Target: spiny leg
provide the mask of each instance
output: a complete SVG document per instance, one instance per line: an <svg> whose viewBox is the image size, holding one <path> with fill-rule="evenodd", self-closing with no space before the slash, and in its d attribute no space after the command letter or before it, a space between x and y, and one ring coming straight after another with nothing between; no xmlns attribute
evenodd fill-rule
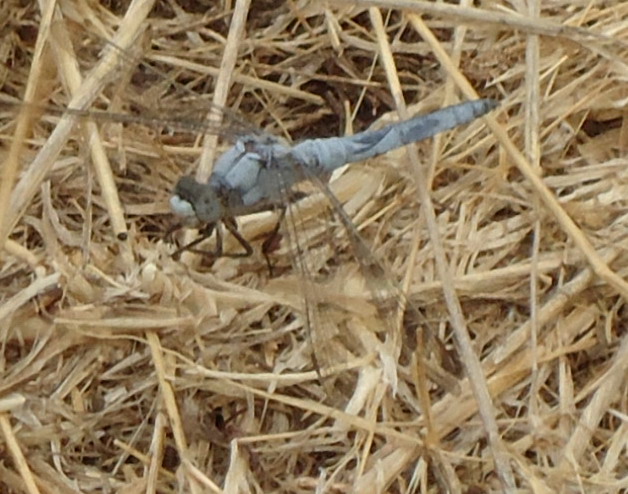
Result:
<svg viewBox="0 0 628 494"><path fill-rule="evenodd" d="M279 216L273 229L266 237L262 245L262 253L266 261L269 272L271 279L274 275L270 254L279 248L279 243L283 236L279 232L281 225L285 218L288 205L307 197L307 194L301 191L288 191L288 199L283 203L271 203L267 209L272 210L279 211Z"/></svg>
<svg viewBox="0 0 628 494"><path fill-rule="evenodd" d="M172 255L176 259L181 253L186 251L214 258L225 257L237 258L242 257L247 257L253 254L253 249L249 242L241 235L237 228L237 224L233 218L227 218L222 221L227 229L236 239L240 245L244 248L244 252L225 254L223 250L223 240L220 227L215 223L210 223L203 227L199 232L199 236L191 242L180 248ZM193 248L211 236L215 232L216 234L216 248L211 251ZM167 233L169 234L182 226L178 225Z"/></svg>
<svg viewBox="0 0 628 494"><path fill-rule="evenodd" d="M220 257L222 254L222 238L219 229L216 228L216 222L206 224L199 232L199 236L191 242L176 250L172 255L176 260L180 255L180 254L186 251L206 255L210 255L213 257ZM211 252L198 249L194 249L194 247L211 236L215 229L216 231L217 235L216 247L215 251Z"/></svg>
<svg viewBox="0 0 628 494"><path fill-rule="evenodd" d="M223 218L223 223L227 229L234 237L243 248L244 252L237 253L231 254L224 254L225 257L238 258L251 256L253 253L253 249L251 245L242 235L239 231L236 222L234 218Z"/></svg>
<svg viewBox="0 0 628 494"><path fill-rule="evenodd" d="M274 277L273 269L270 257L270 253L271 253L278 249L280 240L281 240L282 236L279 232L281 224L285 217L286 213L286 208L282 207L276 224L273 229L268 235L262 244L262 253L266 261L270 278Z"/></svg>

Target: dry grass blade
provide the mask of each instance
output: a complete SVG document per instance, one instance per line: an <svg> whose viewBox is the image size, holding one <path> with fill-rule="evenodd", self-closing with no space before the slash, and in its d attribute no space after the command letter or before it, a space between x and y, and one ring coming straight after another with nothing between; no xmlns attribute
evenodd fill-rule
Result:
<svg viewBox="0 0 628 494"><path fill-rule="evenodd" d="M129 101L147 107L117 126L93 118L103 149L98 151L82 115L51 116L26 105L23 124L15 111L0 111L0 199L5 249L0 270L0 411L0 433L8 458L0 463L0 491L13 492L341 492L503 492L513 486L520 491L610 493L625 492L627 314L625 293L628 174L625 164L628 39L628 6L621 2L519 2L465 3L347 0L338 5L312 1L236 2L104 1L47 2L51 10L37 11L37 2L0 1L0 102L32 101L126 114ZM241 234L255 247L253 257L175 261L161 236L170 224L167 196L181 174L199 170L203 125L195 120L215 102L192 108L193 129L163 133L143 114L173 108L169 96L211 101L220 76L220 105L238 110L246 124L292 140L356 133L399 117L396 111L401 95L414 115L473 98L473 91L501 103L488 125L479 120L416 146L415 157L427 165L423 204L401 150L340 171L328 185L348 217L403 289L441 341L451 347L455 331L467 328L465 365L474 360L477 373L457 379L455 392L426 378L426 363L406 346L385 364L377 350L389 336L367 330L381 324L341 221L324 222L325 194L311 194L293 210L301 250L313 254L312 301L353 354L338 355L345 364L334 370L342 401L326 395L311 364L306 328L298 312L302 295L284 242L273 256L277 276L271 280L259 246L278 218L270 211L238 219ZM70 97L69 67L76 63L81 74L94 67ZM115 43L101 52L81 27ZM69 51L51 25L69 26ZM149 23L150 47L134 41ZM381 6L382 23L373 24L368 8ZM459 310L455 311L443 291L456 292ZM485 386L489 399L478 403L477 382ZM226 253L242 247L225 237ZM381 39L390 40L383 67ZM227 143L207 143L219 155ZM434 225L425 226L430 201ZM397 376L396 394L391 393L390 375ZM98 165L94 151L107 159Z"/></svg>

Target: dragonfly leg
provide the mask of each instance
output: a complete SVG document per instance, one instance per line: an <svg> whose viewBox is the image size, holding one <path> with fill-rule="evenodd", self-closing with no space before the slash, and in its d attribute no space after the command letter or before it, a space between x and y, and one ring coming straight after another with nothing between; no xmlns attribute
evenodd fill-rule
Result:
<svg viewBox="0 0 628 494"><path fill-rule="evenodd" d="M180 248L175 251L172 256L176 259L180 256L180 254L186 251L206 255L210 255L213 257L219 257L222 253L222 238L219 231L216 227L216 223L208 223L199 231L199 235L196 239ZM211 236L215 229L217 233L217 246L214 252L203 251L198 249L194 249L194 247ZM168 230L167 235L179 228Z"/></svg>
<svg viewBox="0 0 628 494"><path fill-rule="evenodd" d="M225 254L223 250L223 240L220 227L215 223L209 223L199 231L199 236L191 242L176 250L173 254L174 259L179 257L181 253L186 251L214 258L225 257L238 258L252 256L253 250L251 245L240 233L237 228L237 224L233 218L223 219L223 223L227 229L236 239L243 248L244 252L233 253ZM216 245L215 249L211 251L194 248L199 244L211 236L215 232L216 234ZM175 228L171 228L166 235L171 235L175 230L181 228L178 224Z"/></svg>
<svg viewBox="0 0 628 494"><path fill-rule="evenodd" d="M273 229L268 235L262 244L262 253L266 261L271 279L274 275L273 269L270 257L270 253L278 249L280 240L281 240L282 236L279 232L281 224L285 217L286 213L286 207L280 209L279 217L276 224Z"/></svg>
<svg viewBox="0 0 628 494"><path fill-rule="evenodd" d="M234 258L247 257L251 256L253 253L253 249L251 245L242 235L238 230L236 222L234 218L223 218L223 223L227 229L244 249L244 252L242 252L231 254L224 254L225 257L230 257Z"/></svg>

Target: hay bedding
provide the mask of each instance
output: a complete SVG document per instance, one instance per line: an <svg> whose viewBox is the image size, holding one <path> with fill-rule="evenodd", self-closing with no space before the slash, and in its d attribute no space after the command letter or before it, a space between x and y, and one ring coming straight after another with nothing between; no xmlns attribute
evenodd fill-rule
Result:
<svg viewBox="0 0 628 494"><path fill-rule="evenodd" d="M167 195L180 173L209 170L217 143L188 134L133 124L98 123L103 151L87 137L90 123L72 126L51 113L24 108L21 114L1 107L3 232L8 237L1 272L2 392L0 485L3 492L502 492L619 492L627 490L626 432L628 343L625 330L626 130L625 119L628 4L617 2L554 2L534 20L533 11L504 2L470 8L438 3L388 2L416 10L369 11L367 1L324 7L323 2L252 2L243 36L224 41L247 12L246 1L230 6L183 0L159 3L150 11L150 44L134 40L153 2L60 2L64 16L51 18L28 1L1 3L2 103L16 98L67 106L73 59L86 71L108 56L115 58L97 79L75 82L76 102L125 111L129 94L151 106L171 104L172 87L145 71L127 72L114 50L103 51L75 23L89 23L89 31L110 38L126 15L117 41L133 58L141 51L172 79L237 110L254 124L291 138L342 134L385 122L402 93L414 113L452 103L456 85L470 97L467 81L483 95L501 100L501 106L487 121L478 121L418 146L409 154L405 149L351 168L333 184L335 192L450 350L463 370L449 387L426 380L422 352L406 348L391 369L374 349L380 339L365 329L369 304L338 222L321 223L321 200L311 199L299 208L299 223L321 269L332 273L321 290L348 310L325 315L354 338L357 350L334 393L328 394L312 369L303 321L292 311L299 294L285 241L275 255L279 275L270 280L262 258L175 261L161 235L170 224ZM66 27L71 48L61 57L37 53L37 36L57 39ZM274 222L267 214L242 220L243 233L257 245ZM414 187L413 160L419 155L427 188ZM438 262L446 262L450 275L439 272Z"/></svg>

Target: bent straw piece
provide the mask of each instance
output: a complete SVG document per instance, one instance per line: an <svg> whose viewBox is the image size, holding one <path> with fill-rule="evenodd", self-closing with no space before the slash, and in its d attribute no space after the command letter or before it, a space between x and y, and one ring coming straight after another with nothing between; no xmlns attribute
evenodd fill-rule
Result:
<svg viewBox="0 0 628 494"><path fill-rule="evenodd" d="M58 285L60 273L55 273L36 280L10 298L3 301L2 305L0 305L0 321L4 321L9 316L38 295Z"/></svg>

